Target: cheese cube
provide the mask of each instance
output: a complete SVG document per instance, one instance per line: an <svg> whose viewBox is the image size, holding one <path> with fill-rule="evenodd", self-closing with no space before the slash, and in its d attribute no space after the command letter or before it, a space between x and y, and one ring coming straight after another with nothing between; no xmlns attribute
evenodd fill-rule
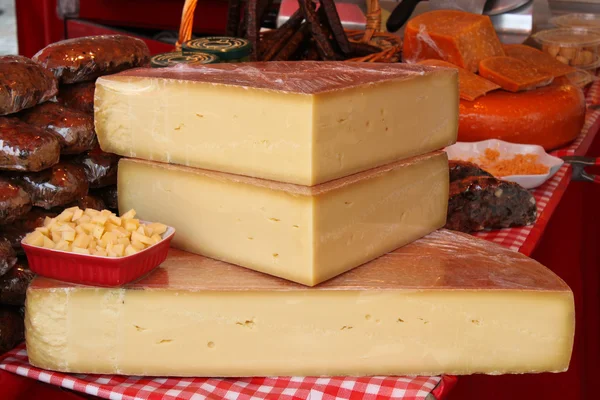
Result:
<svg viewBox="0 0 600 400"><path fill-rule="evenodd" d="M139 281L120 288L101 288L80 286L36 277L27 291L25 321L29 362L39 368L70 373L205 377L226 376L331 376L476 374L560 372L568 368L573 344L575 311L572 292L560 278L537 262L517 253L468 235L442 230L316 287L310 288L211 259L174 250L160 268Z"/></svg>
<svg viewBox="0 0 600 400"><path fill-rule="evenodd" d="M216 64L209 67L179 69L175 72L158 69L138 69L101 77L96 81L95 102L95 122L99 143L104 151L121 155L304 185L312 186L406 158L440 149L456 141L458 122L458 87L456 70L404 64L316 62L273 62L253 65Z"/></svg>
<svg viewBox="0 0 600 400"><path fill-rule="evenodd" d="M124 159L120 161L118 176L119 209L134 208L144 220L161 221L177 230L173 240L174 247L236 264L307 285L315 285L395 249L429 233L445 224L448 199L449 176L447 157L443 151L399 162L313 187L304 187L215 172L138 160ZM149 245L155 242L134 232L132 236L132 247L138 241Z"/></svg>

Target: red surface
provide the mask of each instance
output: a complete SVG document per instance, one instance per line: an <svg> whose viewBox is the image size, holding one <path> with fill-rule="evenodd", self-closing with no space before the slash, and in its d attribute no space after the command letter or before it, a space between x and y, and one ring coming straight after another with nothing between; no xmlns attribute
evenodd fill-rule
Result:
<svg viewBox="0 0 600 400"><path fill-rule="evenodd" d="M52 400L87 400L95 398L87 395L76 394L56 386L37 381L4 371L0 369L0 397L4 400L31 400L35 399Z"/></svg>
<svg viewBox="0 0 600 400"><path fill-rule="evenodd" d="M79 254L32 246L22 242L22 246L27 256L29 267L36 274L61 281L87 285L111 287L120 286L133 281L145 275L162 263L167 257L171 241L174 235L174 229L170 234L158 243L130 256L115 258Z"/></svg>
<svg viewBox="0 0 600 400"><path fill-rule="evenodd" d="M37 51L49 44L60 40L64 38L64 31L63 22L56 15L56 6L57 0L17 0L15 4L17 20L17 36L19 48L19 54L29 57L33 56Z"/></svg>

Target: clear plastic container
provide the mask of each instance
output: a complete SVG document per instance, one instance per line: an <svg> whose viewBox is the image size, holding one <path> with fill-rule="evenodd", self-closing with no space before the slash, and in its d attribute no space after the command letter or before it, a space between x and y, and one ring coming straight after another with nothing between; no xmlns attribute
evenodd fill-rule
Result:
<svg viewBox="0 0 600 400"><path fill-rule="evenodd" d="M600 32L600 14L580 13L572 13L555 17L550 20L552 24L558 27L565 28L581 28L599 30Z"/></svg>
<svg viewBox="0 0 600 400"><path fill-rule="evenodd" d="M584 88L590 84L595 81L596 78L589 72L585 70L580 69L580 70L575 71L568 74L566 76L571 82L573 84L581 88Z"/></svg>
<svg viewBox="0 0 600 400"><path fill-rule="evenodd" d="M597 68L600 64L600 32L592 30L577 28L559 28L541 31L533 35L533 38L541 45L543 50L560 61L571 66L586 69Z"/></svg>

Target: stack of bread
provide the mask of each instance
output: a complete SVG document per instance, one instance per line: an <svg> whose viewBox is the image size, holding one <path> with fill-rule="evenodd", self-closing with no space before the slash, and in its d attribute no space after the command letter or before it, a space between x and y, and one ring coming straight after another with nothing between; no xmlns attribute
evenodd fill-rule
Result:
<svg viewBox="0 0 600 400"><path fill-rule="evenodd" d="M23 321L16 308L23 305L27 286L33 276L23 255L20 243L24 236L42 224L46 217L54 217L67 207L76 206L100 210L106 208L116 209L116 187L118 156L102 152L98 147L93 118L94 80L100 76L147 64L149 56L148 48L141 40L119 35L66 40L44 48L31 59L20 56L0 56L0 83L3 89L0 99L0 323L0 354L23 339Z"/></svg>

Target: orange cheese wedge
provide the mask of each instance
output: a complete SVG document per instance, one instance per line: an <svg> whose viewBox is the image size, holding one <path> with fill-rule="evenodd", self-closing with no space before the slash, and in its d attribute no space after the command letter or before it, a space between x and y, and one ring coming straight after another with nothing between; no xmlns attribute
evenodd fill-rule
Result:
<svg viewBox="0 0 600 400"><path fill-rule="evenodd" d="M543 74L550 75L556 78L576 71L576 69L559 61L547 53L539 50L530 46L519 44L511 44L503 46L507 56L515 58L528 63L538 71Z"/></svg>
<svg viewBox="0 0 600 400"><path fill-rule="evenodd" d="M429 60L420 61L419 64L440 67L453 68L458 70L460 98L469 101L473 101L489 92L500 88L500 86L465 69L444 61L432 59L427 59Z"/></svg>
<svg viewBox="0 0 600 400"><path fill-rule="evenodd" d="M511 92L515 92L534 89L538 87L546 86L552 82L553 76L539 72L529 63L515 58L503 56L504 57L491 57L481 61L479 68L479 72L481 76L499 85L504 89Z"/></svg>

